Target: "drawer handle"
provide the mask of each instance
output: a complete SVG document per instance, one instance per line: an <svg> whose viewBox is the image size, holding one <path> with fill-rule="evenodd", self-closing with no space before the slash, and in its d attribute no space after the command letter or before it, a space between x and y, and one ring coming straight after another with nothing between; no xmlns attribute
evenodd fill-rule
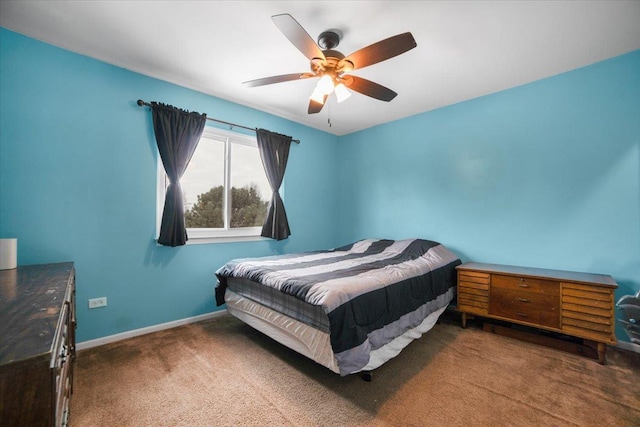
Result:
<svg viewBox="0 0 640 427"><path fill-rule="evenodd" d="M60 362L61 365L65 363L69 355L68 348L66 345L63 345L60 352L59 356Z"/></svg>
<svg viewBox="0 0 640 427"><path fill-rule="evenodd" d="M528 284L524 283L519 283L518 286L524 288L528 288L529 286Z"/></svg>
<svg viewBox="0 0 640 427"><path fill-rule="evenodd" d="M527 314L520 312L516 312L515 314L520 317L525 317L526 319L527 315Z"/></svg>
<svg viewBox="0 0 640 427"><path fill-rule="evenodd" d="M518 298L518 301L523 302L529 302L529 300L525 298Z"/></svg>

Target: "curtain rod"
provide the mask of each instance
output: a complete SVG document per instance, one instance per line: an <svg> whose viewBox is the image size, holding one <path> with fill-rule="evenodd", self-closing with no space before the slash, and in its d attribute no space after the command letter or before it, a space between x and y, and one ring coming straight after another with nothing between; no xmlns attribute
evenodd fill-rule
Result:
<svg viewBox="0 0 640 427"><path fill-rule="evenodd" d="M234 127L246 129L255 132L256 130L255 128L251 128L246 126L236 124L220 120L208 117L205 118L208 120L228 125L232 127ZM140 106L145 106L152 107L152 105L151 104L139 99L136 104ZM292 142L298 143L299 145L300 141L296 139L292 139Z"/></svg>

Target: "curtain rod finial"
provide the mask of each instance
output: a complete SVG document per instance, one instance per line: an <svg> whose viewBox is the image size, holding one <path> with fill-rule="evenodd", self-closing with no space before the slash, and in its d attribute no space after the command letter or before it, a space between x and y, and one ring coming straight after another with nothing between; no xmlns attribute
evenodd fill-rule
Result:
<svg viewBox="0 0 640 427"><path fill-rule="evenodd" d="M142 100L140 99L138 100L137 101L137 105L142 106L146 103Z"/></svg>

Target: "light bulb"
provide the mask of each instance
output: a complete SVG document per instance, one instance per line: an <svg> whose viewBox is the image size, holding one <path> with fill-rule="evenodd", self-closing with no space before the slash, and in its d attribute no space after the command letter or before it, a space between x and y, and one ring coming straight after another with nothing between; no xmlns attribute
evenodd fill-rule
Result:
<svg viewBox="0 0 640 427"><path fill-rule="evenodd" d="M351 96L350 92L343 83L339 83L335 88L335 93L337 100L339 103L345 100Z"/></svg>

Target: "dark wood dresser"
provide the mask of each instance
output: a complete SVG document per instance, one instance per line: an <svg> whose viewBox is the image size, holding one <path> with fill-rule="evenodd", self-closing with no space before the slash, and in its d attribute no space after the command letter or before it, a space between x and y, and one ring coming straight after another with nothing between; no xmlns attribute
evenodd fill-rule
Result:
<svg viewBox="0 0 640 427"><path fill-rule="evenodd" d="M615 329L615 311L614 292L618 286L611 276L585 273L480 263L466 263L457 267L458 273L458 309L462 314L462 323L465 328L468 314L480 316L532 327L582 339L588 348L593 343L597 349L597 359L603 365L605 361L606 344L616 344Z"/></svg>
<svg viewBox="0 0 640 427"><path fill-rule="evenodd" d="M68 421L70 396L72 392L73 366L75 359L75 271L73 262L64 263L22 266L15 269L0 271L0 426L65 426Z"/></svg>

